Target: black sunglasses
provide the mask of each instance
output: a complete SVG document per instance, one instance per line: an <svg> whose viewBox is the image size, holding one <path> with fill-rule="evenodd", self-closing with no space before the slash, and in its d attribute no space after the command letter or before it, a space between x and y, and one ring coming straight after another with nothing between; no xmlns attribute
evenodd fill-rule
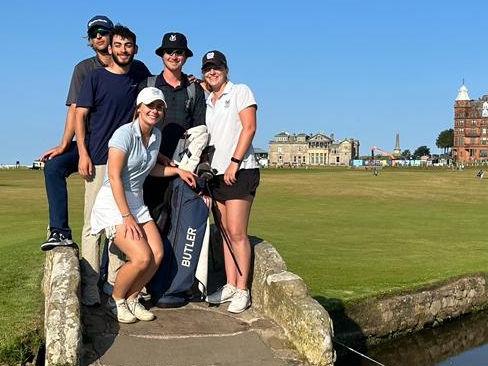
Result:
<svg viewBox="0 0 488 366"><path fill-rule="evenodd" d="M224 70L224 67L211 64L207 66L206 65L203 69L202 67L202 72L205 73L206 73L212 70L220 71Z"/></svg>
<svg viewBox="0 0 488 366"><path fill-rule="evenodd" d="M179 55L183 55L185 54L185 50L183 49L165 49L164 52L169 55L173 55L174 54Z"/></svg>
<svg viewBox="0 0 488 366"><path fill-rule="evenodd" d="M89 37L93 39L94 38L96 38L99 33L102 36L108 35L111 32L108 30L103 28L99 28L94 30L93 30L89 32Z"/></svg>

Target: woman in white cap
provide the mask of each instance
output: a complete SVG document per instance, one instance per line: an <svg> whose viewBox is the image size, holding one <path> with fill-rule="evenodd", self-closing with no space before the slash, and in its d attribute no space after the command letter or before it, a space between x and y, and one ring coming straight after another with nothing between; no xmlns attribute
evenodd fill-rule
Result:
<svg viewBox="0 0 488 366"><path fill-rule="evenodd" d="M107 303L107 313L122 323L132 323L138 320L151 321L156 317L138 301L138 294L157 269L163 257L163 245L159 232L143 201L142 188L144 180L149 174L157 176L167 176L178 175L191 186L195 185L194 174L171 166L164 167L156 163L161 140L161 132L153 126L164 116L166 105L163 93L157 88L148 87L141 90L137 97L133 121L117 129L110 140L106 175L102 187L97 196L91 215L92 234L105 230L106 235L126 256L128 260L119 268L112 294Z"/></svg>
<svg viewBox="0 0 488 366"><path fill-rule="evenodd" d="M222 225L223 239L230 242L223 246L226 277L227 283L221 288L206 298L207 302L215 304L230 302L227 311L234 313L239 313L247 309L251 303L248 283L251 264L251 249L247 231L250 211L260 178L259 169L254 153L252 142L256 129L256 115L257 105L252 92L246 84L235 84L228 80L228 67L226 57L219 50L206 52L202 60L202 71L205 83L210 93L207 99L206 122L210 137L209 145L216 147L212 159L212 166L217 172L211 183L211 191L218 208L217 216Z"/></svg>

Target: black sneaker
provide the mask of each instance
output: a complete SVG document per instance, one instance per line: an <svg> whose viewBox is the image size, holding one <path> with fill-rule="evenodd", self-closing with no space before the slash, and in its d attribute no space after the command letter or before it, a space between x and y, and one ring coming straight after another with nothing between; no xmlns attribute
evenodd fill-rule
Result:
<svg viewBox="0 0 488 366"><path fill-rule="evenodd" d="M52 249L58 246L72 246L76 244L71 240L72 239L66 238L63 234L56 232L52 232L48 240L41 244L41 247L40 247L42 251L47 251Z"/></svg>

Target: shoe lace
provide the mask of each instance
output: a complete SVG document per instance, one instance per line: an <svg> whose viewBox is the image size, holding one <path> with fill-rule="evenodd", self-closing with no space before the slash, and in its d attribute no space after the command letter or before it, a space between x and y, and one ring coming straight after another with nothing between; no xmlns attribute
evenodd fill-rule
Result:
<svg viewBox="0 0 488 366"><path fill-rule="evenodd" d="M128 309L133 313L137 310L141 310L141 306L143 309L142 303L141 305L137 299L133 300L127 300ZM145 311L145 308L144 309Z"/></svg>
<svg viewBox="0 0 488 366"><path fill-rule="evenodd" d="M234 287L233 286L229 284L225 284L224 286L220 287L220 290L223 291L228 290L226 291L234 292L236 291Z"/></svg>
<svg viewBox="0 0 488 366"><path fill-rule="evenodd" d="M248 295L247 291L243 290L236 290L236 292L234 296L238 299L241 300L241 299L245 299L249 296L246 295Z"/></svg>
<svg viewBox="0 0 488 366"><path fill-rule="evenodd" d="M124 302L117 305L119 306L117 306L120 310L125 311L129 311L130 313L130 304L126 303L128 302Z"/></svg>
<svg viewBox="0 0 488 366"><path fill-rule="evenodd" d="M60 240L60 234L57 232L53 232L50 236L48 241L55 241Z"/></svg>

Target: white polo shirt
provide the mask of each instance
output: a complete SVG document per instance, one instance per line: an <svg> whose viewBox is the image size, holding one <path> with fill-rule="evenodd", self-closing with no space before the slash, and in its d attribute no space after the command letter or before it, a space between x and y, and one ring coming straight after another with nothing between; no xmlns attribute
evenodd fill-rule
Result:
<svg viewBox="0 0 488 366"><path fill-rule="evenodd" d="M218 174L223 174L227 168L234 153L242 127L241 121L239 117L239 112L252 105L257 105L252 92L246 84L234 84L228 81L221 95L213 105L211 101L213 93L210 94L207 99L206 118L206 123L209 133L209 145L213 145L215 149L212 160L212 168L216 169ZM254 154L252 143L248 148L243 157L238 169L253 169L259 167Z"/></svg>

